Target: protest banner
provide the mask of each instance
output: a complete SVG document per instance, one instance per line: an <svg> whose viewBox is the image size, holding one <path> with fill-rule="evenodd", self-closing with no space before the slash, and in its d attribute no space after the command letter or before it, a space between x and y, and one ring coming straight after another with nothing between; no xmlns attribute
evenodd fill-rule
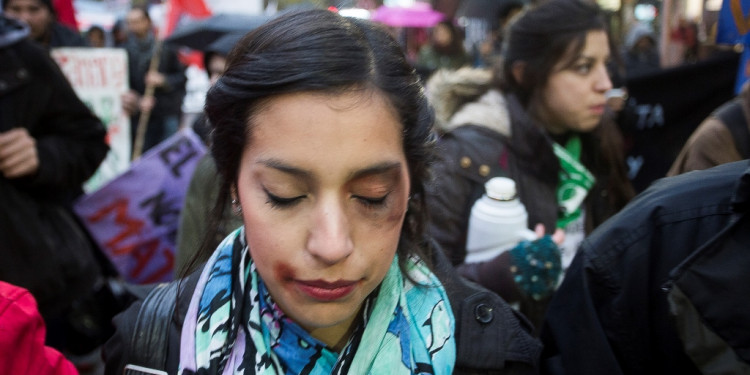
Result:
<svg viewBox="0 0 750 375"><path fill-rule="evenodd" d="M110 151L96 172L84 185L84 191L88 193L94 191L126 170L129 166L131 149L130 120L122 109L121 100L121 95L128 90L128 78L127 55L123 49L109 48L58 48L51 51L52 55L80 98L100 119L107 129L107 140L110 147Z"/></svg>
<svg viewBox="0 0 750 375"><path fill-rule="evenodd" d="M150 150L132 164L128 170L93 193L86 195L75 203L74 210L123 278L128 282L142 284L172 280L176 237L180 213L188 185L196 165L207 149L191 128L185 128Z"/></svg>
<svg viewBox="0 0 750 375"><path fill-rule="evenodd" d="M690 135L707 116L720 105L734 97L733 92L737 67L739 62L739 54L728 51L717 54L711 58L692 64L686 64L626 80L626 85L629 96L625 109L620 113L619 122L625 141L630 178L637 192L645 189L656 179L664 177Z"/></svg>

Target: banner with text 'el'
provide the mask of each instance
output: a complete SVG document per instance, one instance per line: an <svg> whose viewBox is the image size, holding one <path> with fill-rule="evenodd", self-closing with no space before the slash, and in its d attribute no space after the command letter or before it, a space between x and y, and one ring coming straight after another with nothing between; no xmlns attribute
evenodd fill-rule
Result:
<svg viewBox="0 0 750 375"><path fill-rule="evenodd" d="M142 284L171 280L173 274L176 234L185 194L197 162L207 152L199 137L189 128L185 128L150 150L140 158L132 163L130 169L101 188L77 201L74 208L94 238L126 281Z"/></svg>

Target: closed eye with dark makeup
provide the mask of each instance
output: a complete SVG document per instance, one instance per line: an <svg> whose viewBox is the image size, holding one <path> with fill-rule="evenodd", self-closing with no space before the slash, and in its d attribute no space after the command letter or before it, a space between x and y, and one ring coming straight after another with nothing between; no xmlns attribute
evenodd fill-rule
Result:
<svg viewBox="0 0 750 375"><path fill-rule="evenodd" d="M399 163L384 163L352 173L348 181L342 188L349 191L348 197L356 201L364 208L370 210L387 209L390 195L399 184L401 177L401 168ZM266 203L275 209L290 209L307 200L311 193L293 193L296 184L305 187L301 190L314 191L309 187L314 185L314 178L305 171L291 167L275 160L262 163L271 169L271 176L277 172L281 174L279 183L261 183L261 187L266 196ZM288 190L290 193L282 193L281 190ZM267 177L268 181L275 178ZM292 181L287 182L291 177Z"/></svg>
<svg viewBox="0 0 750 375"><path fill-rule="evenodd" d="M293 207L307 198L307 195L302 195L287 197L280 196L270 192L264 185L263 190L267 196L267 204L276 209L284 209ZM351 198L356 200L366 208L370 209L387 208L388 198L392 191L392 190L381 196L369 196L352 194Z"/></svg>

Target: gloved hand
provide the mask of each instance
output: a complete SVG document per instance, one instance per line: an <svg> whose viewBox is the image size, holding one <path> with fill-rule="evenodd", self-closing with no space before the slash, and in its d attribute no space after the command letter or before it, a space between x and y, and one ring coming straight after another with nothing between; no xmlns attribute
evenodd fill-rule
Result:
<svg viewBox="0 0 750 375"><path fill-rule="evenodd" d="M560 250L552 235L545 235L533 241L523 241L510 250L511 262L510 270L513 275L513 279L521 292L536 300L540 300L550 295L557 287L562 271Z"/></svg>

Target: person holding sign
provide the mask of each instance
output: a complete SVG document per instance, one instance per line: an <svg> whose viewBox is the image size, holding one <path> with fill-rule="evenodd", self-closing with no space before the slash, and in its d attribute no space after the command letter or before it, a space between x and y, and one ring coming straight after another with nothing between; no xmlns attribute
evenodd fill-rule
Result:
<svg viewBox="0 0 750 375"><path fill-rule="evenodd" d="M524 323L498 296L474 284L465 283L424 234L424 191L433 148L433 117L414 69L408 64L397 42L383 29L369 21L344 17L324 9L285 13L247 35L230 54L226 71L207 94L206 111L213 128L211 149L221 178L221 195L233 198L235 213L243 218L244 226L233 232L217 247L203 268L185 280L161 288L114 320L119 329L104 349L108 374L121 374L124 368L155 374L153 363L165 363L161 370L171 374L212 373L216 374L253 373L449 374L472 370L534 373L539 346ZM137 332L154 332L136 317L152 316L153 311L163 318L152 320L165 334L149 336L149 340L165 343L156 350L138 344ZM182 290L172 303L151 304L174 286ZM160 359L153 356L157 350L165 355Z"/></svg>
<svg viewBox="0 0 750 375"><path fill-rule="evenodd" d="M179 61L176 49L157 40L148 10L140 7L134 7L127 13L126 22L129 34L124 46L128 54L129 78L130 90L122 96L123 109L131 116L131 136L133 140L134 153L138 156L167 138L178 130L182 112L181 108L186 89L187 78L185 74L186 66ZM137 139L138 126L146 126L143 139ZM153 95L146 95L148 86L153 88ZM143 113L148 113L148 117L141 122Z"/></svg>
<svg viewBox="0 0 750 375"><path fill-rule="evenodd" d="M479 71L441 72L426 83L444 133L439 142L442 157L436 166L435 180L427 194L431 214L429 231L442 246L463 275L499 293L508 301L521 301L521 311L538 325L543 317L546 302L557 284L558 273L546 271L561 262L563 272L571 260L584 236L623 206L633 194L626 172L619 132L606 107L606 93L613 87L606 68L611 56L604 15L593 2L574 0L552 0L528 9L510 24L504 43L505 59L495 72ZM528 224L532 229L541 223L550 235L558 229L565 232L561 250L534 242L483 262L465 263L467 234L471 207L484 191L484 183L497 176L509 177L516 182L518 195L528 211ZM470 93L471 97L461 97L452 93Z"/></svg>

